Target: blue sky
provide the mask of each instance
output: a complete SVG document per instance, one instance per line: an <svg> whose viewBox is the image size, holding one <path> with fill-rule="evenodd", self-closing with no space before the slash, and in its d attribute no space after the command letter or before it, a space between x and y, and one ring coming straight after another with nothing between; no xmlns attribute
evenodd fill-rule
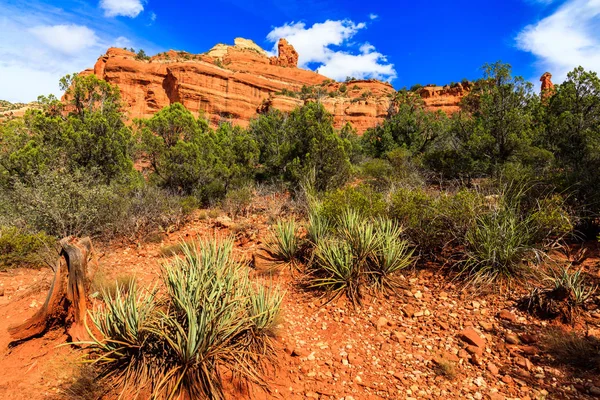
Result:
<svg viewBox="0 0 600 400"><path fill-rule="evenodd" d="M578 65L600 72L600 0L514 0L492 1L441 0L399 1L252 0L202 1L192 0L0 0L0 98L12 101L31 101L41 94L58 93L58 79L65 74L92 67L98 57L110 46L142 48L149 54L171 49L202 53L217 43L233 43L235 36L251 39L268 51L273 51L279 37L286 37L298 50L302 67L318 70L326 76L342 80L347 76L388 80L397 88L417 84L441 84L480 77L482 64L499 60L512 64L515 72L534 82L548 69L559 83L569 70Z"/></svg>

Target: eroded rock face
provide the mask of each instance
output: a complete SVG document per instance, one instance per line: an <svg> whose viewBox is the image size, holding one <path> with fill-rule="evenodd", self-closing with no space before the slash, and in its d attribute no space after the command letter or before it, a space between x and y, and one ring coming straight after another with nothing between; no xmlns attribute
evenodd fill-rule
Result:
<svg viewBox="0 0 600 400"><path fill-rule="evenodd" d="M550 97L551 97L554 92L554 85L551 80L552 76L552 74L548 72L545 72L541 77L540 79L541 83L541 93L542 99L546 99Z"/></svg>
<svg viewBox="0 0 600 400"><path fill-rule="evenodd" d="M422 88L418 92L425 103L426 107L431 110L441 110L449 114L456 112L460 110L460 103L463 97L468 94L471 89L471 85L468 81L462 83L458 83L451 86L427 86Z"/></svg>
<svg viewBox="0 0 600 400"><path fill-rule="evenodd" d="M156 55L148 60L137 59L135 54L124 49L110 48L96 63L93 69L84 71L119 87L129 119L150 117L164 107L179 101L196 116L203 114L213 126L224 120L244 126L259 113L273 108L288 112L308 101L320 101L334 117L334 124L338 129L349 121L359 133L382 122L387 114L394 91L390 84L374 80L358 80L346 83L334 82L315 72L297 68L298 54L285 39L279 40L279 57L269 58L266 52L249 39L236 38L234 46L221 44L215 46L208 53L196 55L184 52L170 51ZM465 90L428 88L421 93L428 107L451 112L458 108L458 101ZM321 94L315 99L299 95L303 86L317 88Z"/></svg>
<svg viewBox="0 0 600 400"><path fill-rule="evenodd" d="M298 54L293 46L288 43L286 39L281 38L278 43L278 57L271 57L270 62L272 65L276 65L284 67L297 67L298 59Z"/></svg>

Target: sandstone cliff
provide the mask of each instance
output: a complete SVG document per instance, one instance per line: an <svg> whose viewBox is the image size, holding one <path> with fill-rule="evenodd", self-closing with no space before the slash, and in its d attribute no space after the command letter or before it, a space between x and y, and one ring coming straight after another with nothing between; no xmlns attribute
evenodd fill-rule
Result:
<svg viewBox="0 0 600 400"><path fill-rule="evenodd" d="M290 111L308 101L319 99L333 115L336 127L341 127L348 121L361 133L383 121L387 113L394 90L390 84L374 80L356 80L345 83L334 82L326 77L312 71L297 68L298 52L282 38L278 45L279 56L271 57L251 40L236 38L234 46L219 44L206 53L197 55L184 52L168 51L147 59L137 59L134 53L123 49L111 48L96 61L95 67L82 73L93 74L119 87L130 118L149 117L162 108L178 101L196 115L203 113L213 125L225 120L244 126L259 112L274 108L284 111ZM420 93L429 108L452 112L458 110L458 103L466 91L461 85L460 90L456 88L426 87Z"/></svg>

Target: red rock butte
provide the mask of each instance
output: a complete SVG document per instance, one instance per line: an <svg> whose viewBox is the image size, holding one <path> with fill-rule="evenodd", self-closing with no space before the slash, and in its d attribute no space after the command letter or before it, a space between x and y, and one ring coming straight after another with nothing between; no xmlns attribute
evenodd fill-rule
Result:
<svg viewBox="0 0 600 400"><path fill-rule="evenodd" d="M375 80L355 80L345 83L336 82L313 71L298 68L298 52L283 38L278 42L278 57L269 57L268 53L250 40L236 37L234 46L218 44L206 53L196 55L185 52L170 51L145 59L138 59L135 53L118 48L109 48L105 55L99 58L93 69L85 70L82 74L94 74L99 78L119 87L129 118L149 117L164 107L176 102L181 103L195 115L203 114L214 126L224 120L244 126L259 113L273 108L287 113L306 102L298 96L303 86L320 88L322 94L321 101L324 106L334 117L334 125L339 128L349 121L359 133L383 121L388 112L395 89L388 83ZM428 86L419 91L427 107L451 113L459 109L459 101L469 89L460 84L449 87Z"/></svg>

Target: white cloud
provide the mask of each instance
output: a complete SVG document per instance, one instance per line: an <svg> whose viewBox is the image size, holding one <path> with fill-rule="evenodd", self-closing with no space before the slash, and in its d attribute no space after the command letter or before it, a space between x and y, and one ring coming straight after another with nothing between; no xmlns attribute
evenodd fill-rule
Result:
<svg viewBox="0 0 600 400"><path fill-rule="evenodd" d="M123 48L128 47L126 48L130 48L132 45L131 41L127 38L123 36L119 36L121 37L116 38L113 44L113 47Z"/></svg>
<svg viewBox="0 0 600 400"><path fill-rule="evenodd" d="M153 23L155 21L157 17L156 13L152 12L150 14L150 19Z"/></svg>
<svg viewBox="0 0 600 400"><path fill-rule="evenodd" d="M552 73L556 81L562 81L566 76L567 72L580 65L585 68L600 72L600 0L568 0L549 16L524 28L518 35L516 39L517 47L536 56L538 60L537 65L540 73L547 70Z"/></svg>
<svg viewBox="0 0 600 400"><path fill-rule="evenodd" d="M144 9L143 5L141 0L100 0L100 7L105 10L105 16L109 17L122 16L133 18L137 17Z"/></svg>
<svg viewBox="0 0 600 400"><path fill-rule="evenodd" d="M98 39L94 31L85 26L73 25L36 26L29 30L41 43L64 54L70 55L74 55L89 47L93 46L97 43Z"/></svg>
<svg viewBox="0 0 600 400"><path fill-rule="evenodd" d="M93 66L98 57L104 53L112 44L121 47L133 45L125 36L112 35L102 30L107 24L100 25L96 28L91 28L93 21L87 21L83 18L76 18L61 10L49 8L45 5L37 9L33 7L14 7L0 3L0 77L0 98L13 102L27 102L35 100L41 94L50 94L61 95L58 82L61 77L69 73L78 72ZM121 28L114 31L122 32Z"/></svg>
<svg viewBox="0 0 600 400"><path fill-rule="evenodd" d="M305 68L314 63L319 64L318 72L336 80L342 80L349 76L353 76L357 78L373 78L390 81L396 77L396 73L393 64L388 63L384 55L376 51L374 46L368 43L359 44L359 53L351 52L353 46L348 41L367 26L364 22L358 23L348 20L328 20L322 23L316 23L310 27L301 22L287 24L273 29L267 36L268 40L275 43L281 38L285 38L292 44L299 54L299 66ZM276 53L276 44L272 50ZM333 46L340 48L335 50Z"/></svg>
<svg viewBox="0 0 600 400"><path fill-rule="evenodd" d="M369 13L369 18L372 20L374 20L380 17L376 14L372 13L370 15Z"/></svg>

